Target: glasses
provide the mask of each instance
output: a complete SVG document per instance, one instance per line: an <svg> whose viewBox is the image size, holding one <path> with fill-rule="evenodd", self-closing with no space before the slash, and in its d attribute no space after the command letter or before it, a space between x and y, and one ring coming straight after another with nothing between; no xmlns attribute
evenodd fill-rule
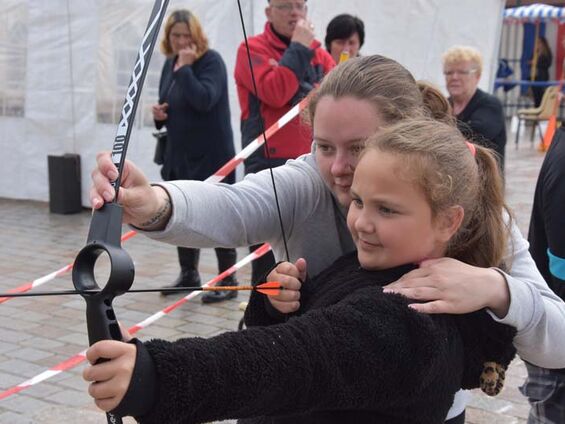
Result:
<svg viewBox="0 0 565 424"><path fill-rule="evenodd" d="M275 4L271 6L283 12L288 13L292 12L293 8L300 12L304 12L307 8L307 4L305 3L284 3L280 4Z"/></svg>
<svg viewBox="0 0 565 424"><path fill-rule="evenodd" d="M467 70L455 70L445 71L443 72L444 76L449 77L458 75L459 76L467 76L475 73L479 70L475 69L471 69Z"/></svg>

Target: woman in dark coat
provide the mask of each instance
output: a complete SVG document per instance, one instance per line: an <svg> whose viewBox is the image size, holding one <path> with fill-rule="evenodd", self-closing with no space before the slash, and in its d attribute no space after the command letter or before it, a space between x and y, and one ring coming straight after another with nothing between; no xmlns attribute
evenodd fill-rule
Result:
<svg viewBox="0 0 565 424"><path fill-rule="evenodd" d="M161 173L164 180L189 179L203 181L234 156L233 136L230 120L226 67L220 55L215 51L208 48L208 41L197 18L188 10L181 9L173 12L166 21L164 37L161 44L161 50L168 57L163 66L159 89L159 103L153 106L153 113L157 130L165 126L168 134L164 161ZM178 251L181 273L172 286L177 287L200 285L200 277L198 271L199 249L179 247ZM219 271L222 272L236 263L236 249L216 248ZM234 296L235 292L217 293L204 295L202 301L206 303L220 301ZM219 284L235 285L234 277L228 277ZM232 172L224 181L230 184L235 182L235 176Z"/></svg>
<svg viewBox="0 0 565 424"><path fill-rule="evenodd" d="M538 81L542 82L550 80L549 69L552 63L552 53L546 38L544 37L538 37L536 44L536 49L537 59L535 63L535 76L534 81ZM532 93L534 100L534 106L536 107L540 106L542 99L547 87L545 86L532 86Z"/></svg>

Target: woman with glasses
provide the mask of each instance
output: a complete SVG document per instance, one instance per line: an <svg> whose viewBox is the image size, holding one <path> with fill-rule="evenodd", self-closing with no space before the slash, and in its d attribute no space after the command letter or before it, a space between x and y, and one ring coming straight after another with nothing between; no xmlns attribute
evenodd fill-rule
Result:
<svg viewBox="0 0 565 424"><path fill-rule="evenodd" d="M505 119L501 102L494 96L479 89L478 85L482 70L482 56L477 49L467 46L455 46L446 51L443 56L443 67L449 99L452 105L454 114L457 119L459 128L467 138L477 143L495 150L502 170L504 170L504 161L506 137Z"/></svg>
<svg viewBox="0 0 565 424"><path fill-rule="evenodd" d="M231 129L226 67L220 55L208 47L208 41L196 16L186 9L180 9L171 13L166 22L160 49L167 57L162 70L159 89L159 103L153 106L153 115L157 129L166 127L168 135L161 175L165 181L178 179L203 180L218 169L234 155L233 134ZM200 249L177 247L181 272L171 287L199 286L201 282L198 268ZM234 265L237 259L235 248L215 248L219 271L222 272ZM202 298L202 302L209 303L215 300L214 293L210 293ZM235 283L234 276L229 276L219 284L231 285ZM228 183L235 183L235 174L231 173L224 181ZM162 295L171 293L163 290Z"/></svg>

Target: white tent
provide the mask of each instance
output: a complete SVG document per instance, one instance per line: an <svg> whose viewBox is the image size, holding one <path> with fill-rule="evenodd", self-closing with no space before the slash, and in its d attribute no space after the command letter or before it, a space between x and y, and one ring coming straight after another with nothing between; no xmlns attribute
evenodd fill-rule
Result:
<svg viewBox="0 0 565 424"><path fill-rule="evenodd" d="M88 206L88 189L96 152L112 148L118 118L138 47L153 5L153 0L1 0L0 5L0 143L2 162L0 169L0 197L48 200L47 156L78 153L82 161L82 203ZM441 53L454 44L467 44L479 48L484 55L485 69L480 87L489 90L492 86L501 29L504 0L310 0L307 5L319 39L323 39L326 25L333 16L345 12L357 15L365 21L366 40L361 52L366 55L378 53L394 58L409 68L418 79L425 79L442 86ZM189 8L200 18L213 47L220 52L232 75L236 49L243 37L236 0L171 0L168 11L181 7ZM163 57L155 50L145 85L128 154L153 179L158 179L158 167L152 163L153 143L150 108L157 98L157 85ZM248 35L262 32L266 0L241 0ZM234 134L239 149L239 111L232 78L230 93Z"/></svg>

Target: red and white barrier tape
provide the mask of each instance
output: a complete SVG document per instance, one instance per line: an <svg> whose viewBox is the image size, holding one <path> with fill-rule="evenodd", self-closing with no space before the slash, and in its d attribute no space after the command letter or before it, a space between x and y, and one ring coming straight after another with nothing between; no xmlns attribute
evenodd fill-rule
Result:
<svg viewBox="0 0 565 424"><path fill-rule="evenodd" d="M23 293L40 286L54 279L63 275L72 270L73 267L73 263L67 265L56 271L32 281L31 283L26 283L18 287L9 290L8 293ZM121 241L123 242L134 236L137 233L134 231L130 231L121 236ZM0 304L15 298L0 297Z"/></svg>
<svg viewBox="0 0 565 424"><path fill-rule="evenodd" d="M241 163L246 159L262 145L265 143L265 139L262 134L243 149L233 158L206 180L208 182L218 182L226 177ZM301 112L306 106L308 102L308 98L305 98L291 109L276 122L267 129L265 133L267 140L271 137Z"/></svg>
<svg viewBox="0 0 565 424"><path fill-rule="evenodd" d="M262 134L254 140L212 175L204 181L213 183L222 181L226 177L241 163L260 147L266 141ZM308 98L305 98L291 109L270 127L266 130L266 137L270 138L283 127L294 118L306 107ZM72 270L73 264L69 264L59 270L16 288L8 291L8 293L17 293L26 292L43 284ZM121 241L124 242L138 233L132 230L122 236ZM5 298L0 298L0 304L14 298Z"/></svg>
<svg viewBox="0 0 565 424"><path fill-rule="evenodd" d="M0 400L5 399L26 389L74 367L83 362L86 358L86 349L79 353L30 379L8 389L0 393ZM190 300L202 293L200 290L189 294L176 302L129 328L128 330L132 335L147 327L168 314ZM205 287L213 286L252 261L262 256L266 253L271 250L270 244L265 243L258 249L236 263L236 264L204 284Z"/></svg>

